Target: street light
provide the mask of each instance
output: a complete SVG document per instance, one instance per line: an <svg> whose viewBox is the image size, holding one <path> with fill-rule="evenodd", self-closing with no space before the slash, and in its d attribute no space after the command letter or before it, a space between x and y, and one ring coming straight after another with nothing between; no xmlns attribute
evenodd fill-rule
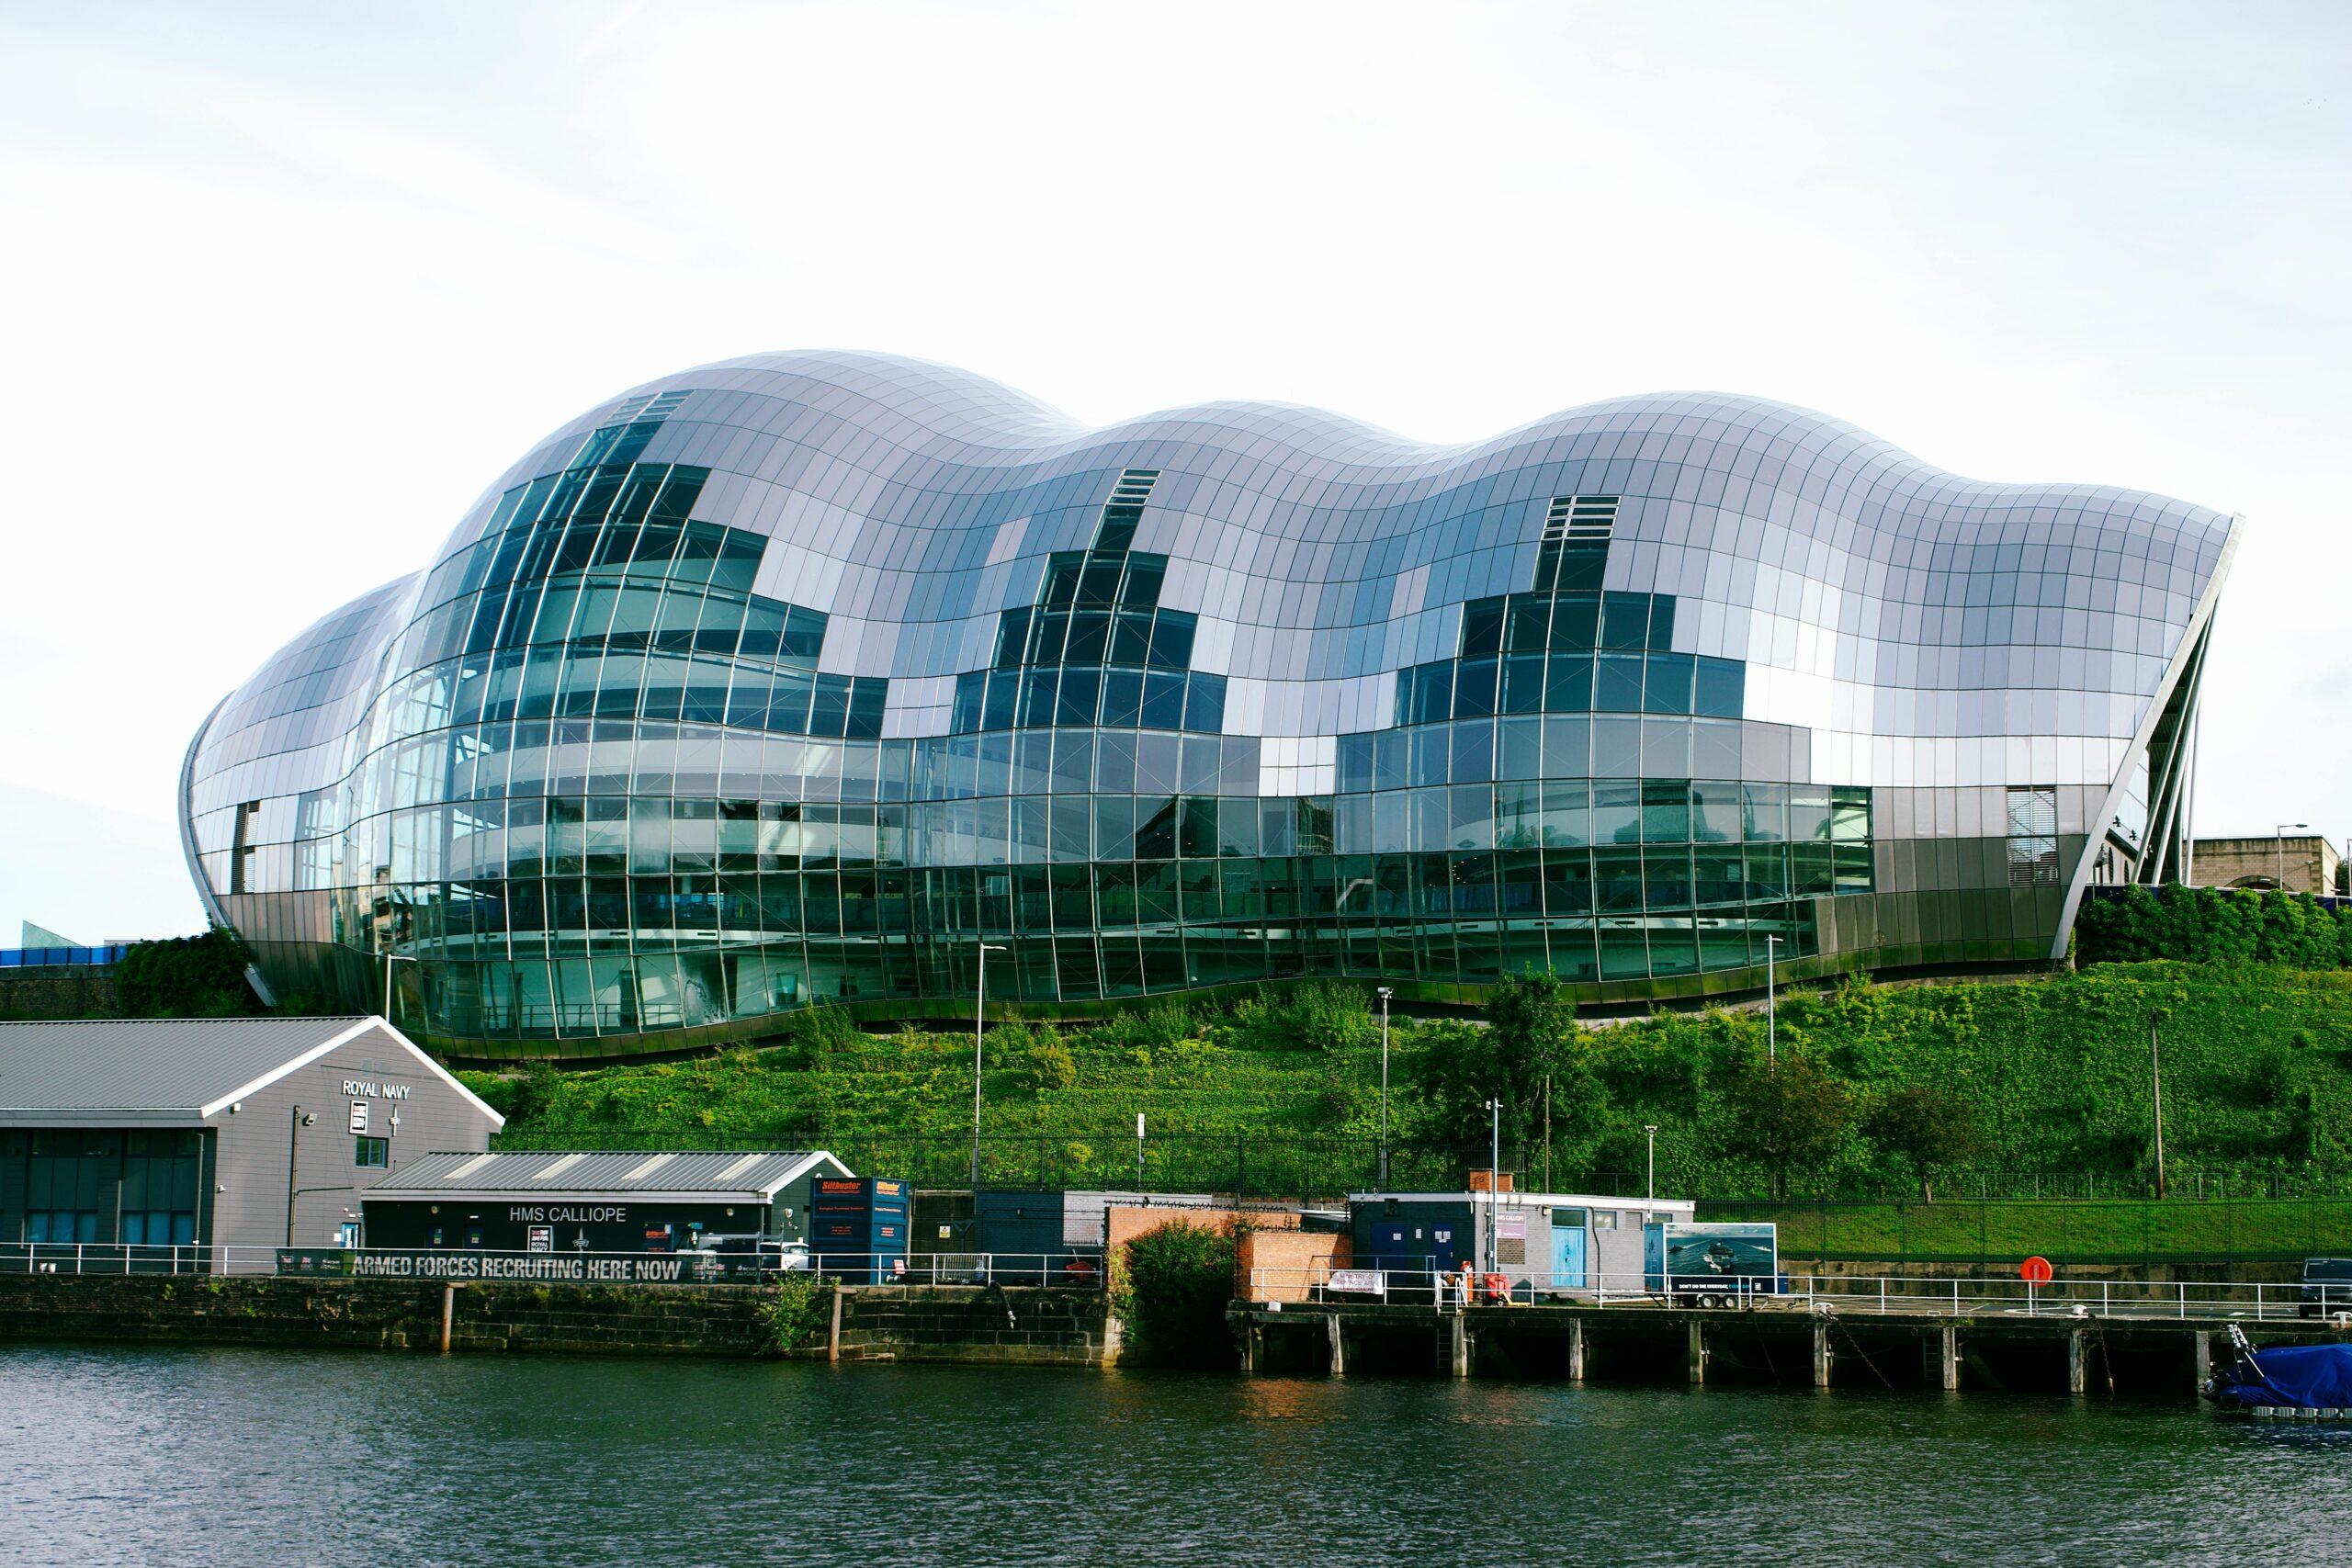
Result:
<svg viewBox="0 0 2352 1568"><path fill-rule="evenodd" d="M1490 1114L1490 1149L1489 1192L1487 1258L1487 1271L1493 1271L1497 1267L1498 1213L1500 1184L1499 1156L1499 1099L1491 1099L1486 1103Z"/></svg>
<svg viewBox="0 0 2352 1568"><path fill-rule="evenodd" d="M1390 987L1380 987L1377 991L1381 1006L1381 1083L1378 1185L1382 1191L1387 1191L1389 1178L1388 1137L1389 1134L1389 1075L1390 1005L1393 992Z"/></svg>
<svg viewBox="0 0 2352 1568"><path fill-rule="evenodd" d="M2284 876L2284 834L2290 828L2300 831L2308 830L2308 824L2301 822L2278 824L2276 834L2278 879L2276 887L2283 893L2287 890Z"/></svg>
<svg viewBox="0 0 2352 1568"><path fill-rule="evenodd" d="M1645 1187L1646 1201L1650 1205L1655 1206L1655 1141L1658 1127L1655 1124L1645 1124L1644 1129L1647 1145L1647 1170Z"/></svg>
<svg viewBox="0 0 2352 1568"><path fill-rule="evenodd" d="M978 958L976 971L975 1063L973 1127L970 1179L976 1200L979 1182L982 1076L985 991L985 960L987 953L1007 951L1002 944L990 944L982 941L978 942Z"/></svg>
<svg viewBox="0 0 2352 1568"><path fill-rule="evenodd" d="M1775 961L1776 948L1781 939L1775 935L1767 935L1768 1005L1768 1070L1776 1072L1776 997Z"/></svg>
<svg viewBox="0 0 2352 1568"><path fill-rule="evenodd" d="M2154 1153L2155 1175L2155 1196L2159 1201L2165 1197L2165 1184L2162 1111L2159 1030L2164 1011L2160 1009L2152 1011L2150 1022L2152 1092L2152 1105L2154 1127Z"/></svg>

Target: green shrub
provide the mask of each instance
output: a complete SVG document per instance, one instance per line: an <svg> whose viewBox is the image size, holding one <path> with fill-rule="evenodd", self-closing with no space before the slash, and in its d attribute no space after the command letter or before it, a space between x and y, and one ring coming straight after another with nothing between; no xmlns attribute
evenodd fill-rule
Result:
<svg viewBox="0 0 2352 1568"><path fill-rule="evenodd" d="M1232 1346L1224 1314L1232 1299L1238 1242L1231 1225L1212 1228L1172 1220L1129 1240L1121 1250L1113 1282L1113 1306L1126 1326L1136 1359L1160 1366L1222 1366L1227 1364Z"/></svg>
<svg viewBox="0 0 2352 1568"><path fill-rule="evenodd" d="M119 998L125 1017L231 1017L257 1010L259 1005L244 976L252 955L235 931L216 926L199 936L132 942L114 968Z"/></svg>
<svg viewBox="0 0 2352 1568"><path fill-rule="evenodd" d="M2193 887L2173 883L2154 893L2136 885L2120 897L2086 900L2078 915L2075 934L2079 962L2090 964L2170 960L2197 963L2251 963L2304 969L2338 969L2352 964L2352 910L2330 911L2309 895Z"/></svg>
<svg viewBox="0 0 2352 1568"><path fill-rule="evenodd" d="M1069 1089L1078 1082L1078 1071L1073 1055L1057 1033L1049 1030L1044 1037L1034 1040L1024 1050L1025 1068L1033 1093L1041 1096Z"/></svg>
<svg viewBox="0 0 2352 1568"><path fill-rule="evenodd" d="M764 1349L778 1355L797 1348L812 1337L831 1300L821 1280L813 1274L786 1274L764 1291L756 1310L765 1340Z"/></svg>
<svg viewBox="0 0 2352 1568"><path fill-rule="evenodd" d="M1371 1008L1368 992L1361 986L1334 981L1315 981L1285 989L1263 992L1243 999L1235 1007L1228 1030L1234 1043L1245 1049L1262 1051L1338 1051L1377 1043L1379 1023Z"/></svg>

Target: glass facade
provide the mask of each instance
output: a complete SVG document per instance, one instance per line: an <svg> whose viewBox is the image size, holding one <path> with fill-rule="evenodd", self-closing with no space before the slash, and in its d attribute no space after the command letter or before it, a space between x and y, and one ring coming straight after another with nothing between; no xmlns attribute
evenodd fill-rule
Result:
<svg viewBox="0 0 2352 1568"><path fill-rule="evenodd" d="M1091 432L978 377L882 356L782 354L693 370L600 407L549 438L493 485L429 565L318 622L215 709L191 746L181 791L190 864L210 908L246 935L275 987L377 1008L391 955L401 1022L473 1055L616 1055L739 1031L817 1000L910 1011L970 996L978 942L1003 944L988 975L990 1000L1050 1012L1169 991L1307 975L1359 975L1434 1000L1469 1000L1501 974L1548 967L1599 1002L1756 986L1770 936L1799 970L2024 962L2057 953L2085 880L2167 875L2186 827L2197 673L2234 525L2222 513L2121 490L1985 486L1943 474L1819 415L1745 399L1676 396L1593 405L1467 448L1425 448L1312 410L1213 404Z"/></svg>

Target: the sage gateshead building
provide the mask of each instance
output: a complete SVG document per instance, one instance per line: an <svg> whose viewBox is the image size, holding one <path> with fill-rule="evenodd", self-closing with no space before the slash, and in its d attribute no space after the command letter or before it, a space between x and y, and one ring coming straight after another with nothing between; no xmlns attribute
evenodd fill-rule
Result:
<svg viewBox="0 0 2352 1568"><path fill-rule="evenodd" d="M991 1002L1079 1014L1143 996L1320 974L1365 977L1426 1002L1468 1001L1502 974L1549 968L1597 1003L1756 988L1771 942L1787 973L1961 967L2056 959L2087 885L2175 876L2188 831L2199 677L2236 525L2227 513L2119 488L1993 485L1953 477L1820 414L1741 397L1673 394L1588 405L1473 446L1430 447L1305 407L1210 403L1092 430L979 377L897 357L768 354L683 372L596 405L513 465L420 570L327 615L220 704L194 738L180 786L187 850L206 905L250 941L273 987L375 1006L390 970L401 1021L458 1055L614 1055L759 1032L786 1009L840 1000L880 1015L961 1011L986 942Z"/></svg>

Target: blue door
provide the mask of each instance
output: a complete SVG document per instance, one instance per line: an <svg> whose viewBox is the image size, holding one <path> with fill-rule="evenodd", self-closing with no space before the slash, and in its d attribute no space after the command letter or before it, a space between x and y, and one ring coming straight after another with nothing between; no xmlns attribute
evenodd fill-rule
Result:
<svg viewBox="0 0 2352 1568"><path fill-rule="evenodd" d="M1553 1232L1552 1288L1556 1289L1583 1289L1586 1283L1587 1234L1584 1225L1555 1224Z"/></svg>

